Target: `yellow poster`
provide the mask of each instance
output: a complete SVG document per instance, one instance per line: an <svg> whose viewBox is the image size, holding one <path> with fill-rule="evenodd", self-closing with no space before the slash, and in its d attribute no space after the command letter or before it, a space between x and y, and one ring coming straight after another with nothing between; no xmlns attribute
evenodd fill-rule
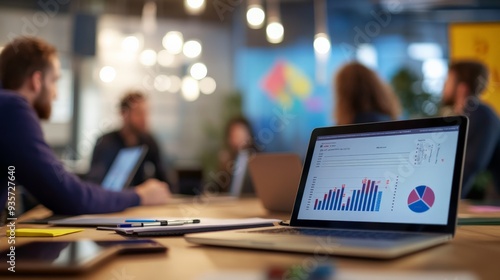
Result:
<svg viewBox="0 0 500 280"><path fill-rule="evenodd" d="M449 29L450 51L450 58L452 61L458 59L476 59L486 64L490 72L489 83L487 88L482 97L483 100L493 106L498 114L500 114L500 23L462 23L458 24L451 24Z"/></svg>

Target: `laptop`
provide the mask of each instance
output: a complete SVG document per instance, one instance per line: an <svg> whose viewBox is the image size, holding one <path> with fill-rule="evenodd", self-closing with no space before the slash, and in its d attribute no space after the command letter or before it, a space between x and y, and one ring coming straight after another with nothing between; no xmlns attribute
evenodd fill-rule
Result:
<svg viewBox="0 0 500 280"><path fill-rule="evenodd" d="M457 218L457 207L460 194L468 121L465 116L449 117L343 126L315 129L312 133L289 227L285 226L187 235L187 241L198 244L297 252L379 258L394 258L447 242L454 237Z"/></svg>
<svg viewBox="0 0 500 280"><path fill-rule="evenodd" d="M285 212L290 213L293 208L302 170L302 162L298 155L291 153L261 153L253 156L248 163L248 167L250 175L256 194L266 209L272 212Z"/></svg>
<svg viewBox="0 0 500 280"><path fill-rule="evenodd" d="M123 148L119 151L114 160L110 168L106 174L101 184L104 189L112 191L121 191L127 187L129 187L131 182L144 158L147 152L148 147L143 145L127 148Z"/></svg>
<svg viewBox="0 0 500 280"><path fill-rule="evenodd" d="M177 194L184 196L193 196L201 193L203 186L203 170L200 168L176 168L177 182Z"/></svg>
<svg viewBox="0 0 500 280"><path fill-rule="evenodd" d="M235 197L246 196L254 194L254 190L253 183L249 175L248 170L248 165L251 155L250 150L241 150L238 154L235 161L232 174L231 181L229 188L229 197Z"/></svg>
<svg viewBox="0 0 500 280"><path fill-rule="evenodd" d="M195 196L191 196L184 194L174 194L168 202L168 204L182 204L202 201L203 203L232 202L236 201L242 197L250 197L255 195L253 184L248 171L248 162L252 156L250 151L246 150L241 150L231 165L232 171L230 177L229 176L229 172L219 171L223 173L216 173L212 179L214 180L205 185L205 189L201 188L199 189ZM223 193L219 192L219 185L222 181L221 178L225 178L230 178L230 185L227 193Z"/></svg>

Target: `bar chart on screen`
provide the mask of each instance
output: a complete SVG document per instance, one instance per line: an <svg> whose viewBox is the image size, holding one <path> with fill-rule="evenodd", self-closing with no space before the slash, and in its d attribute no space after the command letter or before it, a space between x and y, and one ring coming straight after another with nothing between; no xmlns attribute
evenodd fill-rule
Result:
<svg viewBox="0 0 500 280"><path fill-rule="evenodd" d="M335 136L326 136L316 141L301 195L301 202L297 217L306 220L340 221L345 222L389 222L408 223L417 219L430 224L445 224L447 217L457 143L457 131L436 134L434 130L412 133L408 129L391 133L384 132L379 135L365 134L358 134Z"/></svg>
<svg viewBox="0 0 500 280"><path fill-rule="evenodd" d="M398 187L398 178L390 179L379 177L353 177L337 178L333 181L329 178L317 178L313 178L309 194L307 210L320 211L339 211L362 212L380 212L382 200L386 204L391 205L391 212L393 209L394 201Z"/></svg>

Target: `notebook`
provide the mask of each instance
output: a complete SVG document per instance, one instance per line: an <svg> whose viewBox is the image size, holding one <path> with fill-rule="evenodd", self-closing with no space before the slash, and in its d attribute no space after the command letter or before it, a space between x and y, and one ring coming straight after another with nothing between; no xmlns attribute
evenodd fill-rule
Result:
<svg viewBox="0 0 500 280"><path fill-rule="evenodd" d="M273 219L252 218L240 219L226 219L204 218L200 218L200 223L194 224L189 224L177 226L153 226L145 227L123 228L107 228L103 227L97 228L103 230L114 230L118 233L127 236L140 236L144 237L149 236L177 236L189 233L218 231L222 230L250 228L263 227L267 227L279 222L281 220ZM184 218L171 218L174 219L186 219Z"/></svg>
<svg viewBox="0 0 500 280"><path fill-rule="evenodd" d="M294 204L298 183L299 183L302 169L302 163L298 155L290 153L261 153L253 156L249 162L248 167L252 182L256 193L265 208L270 211L275 212L291 212Z"/></svg>
<svg viewBox="0 0 500 280"><path fill-rule="evenodd" d="M316 129L312 132L289 226L278 226L266 228L185 235L187 241L198 244L310 253L342 255L377 258L393 258L446 242L454 237L457 219L457 208L461 185L468 121L466 117L451 117L342 126Z"/></svg>
<svg viewBox="0 0 500 280"><path fill-rule="evenodd" d="M63 229L43 228L24 228L20 229L16 229L15 232L15 236L18 237L55 237L70 234L80 232L84 230L82 229L73 229L67 228ZM11 235L11 231L7 229L7 236Z"/></svg>
<svg viewBox="0 0 500 280"><path fill-rule="evenodd" d="M100 226L115 227L121 224L126 223L127 218L121 217L104 217L92 215L82 215L78 216L61 219L48 221L48 224L54 226L62 226L85 227L96 227ZM163 217L127 217L132 219L170 219Z"/></svg>

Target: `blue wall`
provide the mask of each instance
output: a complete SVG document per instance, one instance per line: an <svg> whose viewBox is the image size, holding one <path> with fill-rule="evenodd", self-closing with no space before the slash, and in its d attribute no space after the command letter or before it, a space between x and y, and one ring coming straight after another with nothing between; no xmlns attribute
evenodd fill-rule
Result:
<svg viewBox="0 0 500 280"><path fill-rule="evenodd" d="M302 40L292 44L271 48L241 48L236 55L236 77L237 87L243 92L244 112L253 124L257 141L265 151L292 151L304 156L311 131L317 127L328 126L332 124L332 111L333 103L331 78L334 70L347 60L341 53L338 47L332 48L332 55L326 65L325 71L328 78L326 83L318 83L316 75L317 66L312 44L309 40ZM271 86L265 83L271 81Z"/></svg>

